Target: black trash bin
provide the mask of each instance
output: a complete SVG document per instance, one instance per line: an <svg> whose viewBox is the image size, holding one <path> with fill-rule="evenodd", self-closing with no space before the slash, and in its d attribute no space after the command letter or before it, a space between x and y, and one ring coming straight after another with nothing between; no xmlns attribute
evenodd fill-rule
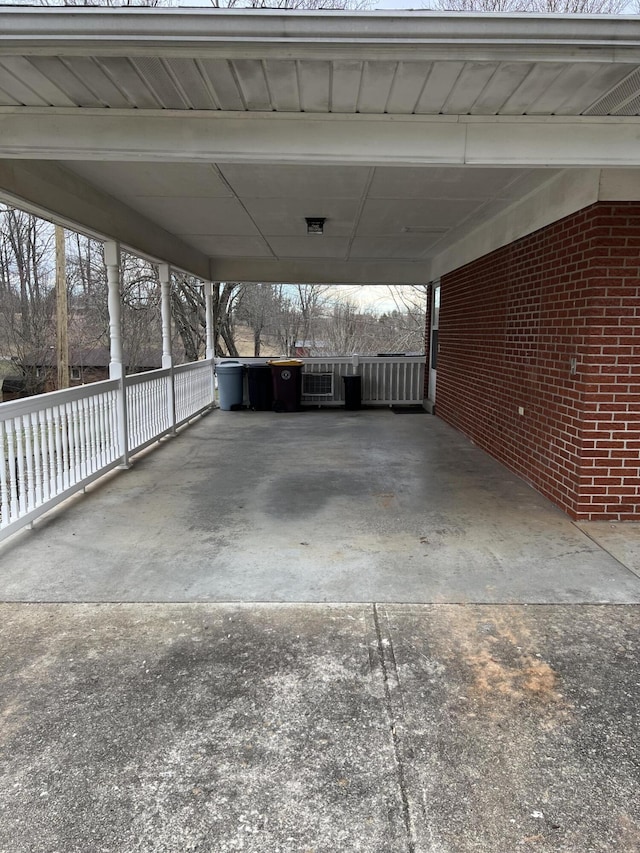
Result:
<svg viewBox="0 0 640 853"><path fill-rule="evenodd" d="M248 373L248 391L250 408L257 411L271 411L273 403L273 387L272 368L264 364L259 365L248 365L247 369Z"/></svg>
<svg viewBox="0 0 640 853"><path fill-rule="evenodd" d="M345 409L350 410L357 410L361 408L362 392L361 375L343 375L344 389Z"/></svg>
<svg viewBox="0 0 640 853"><path fill-rule="evenodd" d="M296 359L282 359L268 362L272 371L273 389L273 400L272 409L277 412L296 412L301 410L302 382L302 372L303 362Z"/></svg>

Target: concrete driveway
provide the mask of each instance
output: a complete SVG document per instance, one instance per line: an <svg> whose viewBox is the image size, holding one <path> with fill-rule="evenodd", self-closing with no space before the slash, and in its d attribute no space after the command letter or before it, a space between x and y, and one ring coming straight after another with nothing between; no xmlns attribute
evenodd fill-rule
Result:
<svg viewBox="0 0 640 853"><path fill-rule="evenodd" d="M189 853L352 853L538 853L640 850L640 584L636 525L576 525L435 417L378 413L313 412L295 416L216 412L66 507L0 548L0 853Z"/></svg>
<svg viewBox="0 0 640 853"><path fill-rule="evenodd" d="M0 605L2 725L0 775L0 850L4 853L69 853L138 851L244 853L473 853L635 851L640 850L639 613L634 606L328 605L10 605Z"/></svg>

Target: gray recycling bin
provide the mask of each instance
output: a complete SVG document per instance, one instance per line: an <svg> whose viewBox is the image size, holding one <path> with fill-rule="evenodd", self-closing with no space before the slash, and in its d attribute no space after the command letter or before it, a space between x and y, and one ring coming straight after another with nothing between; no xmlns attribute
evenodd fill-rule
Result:
<svg viewBox="0 0 640 853"><path fill-rule="evenodd" d="M222 410L231 410L242 405L243 397L244 364L236 361L228 361L217 365L216 372L218 379L219 405Z"/></svg>

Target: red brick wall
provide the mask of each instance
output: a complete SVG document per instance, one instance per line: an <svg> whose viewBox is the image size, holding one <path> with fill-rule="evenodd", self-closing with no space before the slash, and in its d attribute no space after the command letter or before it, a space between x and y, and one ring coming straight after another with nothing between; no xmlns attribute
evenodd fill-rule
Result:
<svg viewBox="0 0 640 853"><path fill-rule="evenodd" d="M640 336L636 328L640 320L640 203L598 203L442 277L440 339L436 400L436 413L533 485L576 519L640 520ZM576 358L576 374L571 374L571 359Z"/></svg>

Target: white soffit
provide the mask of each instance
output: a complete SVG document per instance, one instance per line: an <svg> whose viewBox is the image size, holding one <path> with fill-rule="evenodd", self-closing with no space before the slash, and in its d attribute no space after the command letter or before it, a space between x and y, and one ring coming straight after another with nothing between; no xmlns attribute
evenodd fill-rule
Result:
<svg viewBox="0 0 640 853"><path fill-rule="evenodd" d="M634 17L505 15L492 14L281 12L264 10L51 8L5 7L0 13L0 105L149 109L443 115L638 115L640 108L640 23Z"/></svg>

